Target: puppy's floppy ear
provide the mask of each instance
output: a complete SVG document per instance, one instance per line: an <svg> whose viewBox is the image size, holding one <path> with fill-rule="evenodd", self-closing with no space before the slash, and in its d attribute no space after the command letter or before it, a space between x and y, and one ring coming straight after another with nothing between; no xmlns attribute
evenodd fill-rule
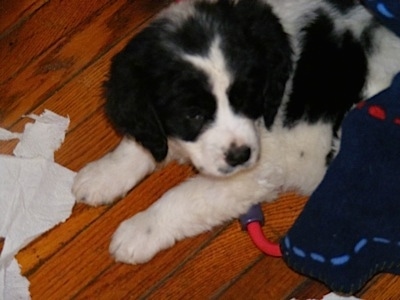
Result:
<svg viewBox="0 0 400 300"><path fill-rule="evenodd" d="M106 95L106 112L110 120L121 133L132 137L150 151L156 161L160 162L165 159L168 151L167 137L164 131L155 106L157 95L155 91L157 83L152 80L151 67L151 53L145 56L146 50L151 46L151 32L143 32L131 41L124 50L114 57L111 68L109 80L105 83Z"/></svg>
<svg viewBox="0 0 400 300"><path fill-rule="evenodd" d="M292 70L292 52L289 39L282 26L279 19L274 13L269 5L265 1L255 0L243 0L238 2L237 7L240 14L241 22L243 22L242 27L247 29L246 34L250 42L257 51L266 73L264 91L264 108L263 115L266 127L269 128L273 123L279 107L282 101L287 82Z"/></svg>

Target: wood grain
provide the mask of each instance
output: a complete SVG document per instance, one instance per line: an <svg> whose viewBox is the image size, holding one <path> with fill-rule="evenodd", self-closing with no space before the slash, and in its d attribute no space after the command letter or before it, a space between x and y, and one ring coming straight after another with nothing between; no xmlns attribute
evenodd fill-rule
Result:
<svg viewBox="0 0 400 300"><path fill-rule="evenodd" d="M44 5L49 1L47 0L39 0L35 1L29 0L22 0L18 1L0 1L0 39L6 35L11 31L17 27L20 26L27 20Z"/></svg>

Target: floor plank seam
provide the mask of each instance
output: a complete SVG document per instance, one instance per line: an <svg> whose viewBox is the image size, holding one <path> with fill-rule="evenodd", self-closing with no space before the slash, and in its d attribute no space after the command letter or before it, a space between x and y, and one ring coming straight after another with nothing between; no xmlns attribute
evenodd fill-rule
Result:
<svg viewBox="0 0 400 300"><path fill-rule="evenodd" d="M91 60L84 65L78 70L56 87L50 90L40 97L36 103L28 110L26 114L30 114L31 113L41 106L53 96L74 80L79 76L85 71L92 66L113 49L117 45L121 42L126 38L133 34L137 29L141 27L154 17L153 15L146 19L141 23L137 26L127 32L126 34L115 40L115 42L106 47L102 52L98 54ZM20 118L7 127L7 129L10 129L16 125L20 120ZM39 56L35 59L39 60L41 56ZM78 123L81 124L82 122Z"/></svg>
<svg viewBox="0 0 400 300"><path fill-rule="evenodd" d="M295 288L288 292L287 296L285 296L284 300L289 300L296 299L296 294L300 291L302 290L308 285L312 282L312 280L308 278L304 278L302 282L295 287Z"/></svg>
<svg viewBox="0 0 400 300"><path fill-rule="evenodd" d="M44 259L40 259L37 264L36 264L31 268L22 274L24 276L29 278L31 276L35 273L44 265L49 261L56 255L60 252L59 251L78 237L89 228L91 227L93 223L97 221L99 219L112 208L112 204L109 208L100 213L101 214L83 227L75 234L70 238L64 242L62 247L59 250L55 251ZM33 245L40 237L37 238L37 239L32 242ZM30 247L30 245L29 245L25 247Z"/></svg>
<svg viewBox="0 0 400 300"><path fill-rule="evenodd" d="M100 6L97 10L93 11L91 15L79 22L70 28L67 29L64 33L57 38L50 44L35 55L32 56L29 61L28 61L16 71L15 71L11 77L0 83L2 85L17 76L22 72L34 62L38 60L53 48L62 48L64 42L69 40L69 37L74 36L78 32L82 31L82 28L86 28L83 25L92 23L93 19L98 18L101 14L103 12L117 0L113 0L115 1L106 3L102 6Z"/></svg>
<svg viewBox="0 0 400 300"><path fill-rule="evenodd" d="M11 34L14 31L21 27L27 21L31 18L46 5L51 1L49 0L47 0L44 2L32 12L28 15L20 19L15 23L6 28L5 29L1 34L0 32L0 41L4 38Z"/></svg>
<svg viewBox="0 0 400 300"><path fill-rule="evenodd" d="M190 261L194 258L206 248L221 234L229 227L231 223L229 223L222 226L215 231L208 239L186 256L184 260L181 262L167 274L162 278L154 285L148 289L145 293L137 299L144 300L149 299L153 293L154 293L166 283L173 278L176 273L180 270Z"/></svg>
<svg viewBox="0 0 400 300"><path fill-rule="evenodd" d="M240 272L234 277L223 285L210 296L210 300L216 300L223 296L223 294L233 286L245 275L256 265L263 259L265 255L261 253L261 254L258 255L256 259L255 259L251 262Z"/></svg>

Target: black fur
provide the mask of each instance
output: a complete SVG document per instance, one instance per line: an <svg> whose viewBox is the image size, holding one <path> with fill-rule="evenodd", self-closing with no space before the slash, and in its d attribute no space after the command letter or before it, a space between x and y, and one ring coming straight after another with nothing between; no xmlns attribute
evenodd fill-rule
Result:
<svg viewBox="0 0 400 300"><path fill-rule="evenodd" d="M304 35L302 50L293 81L292 93L286 108L285 125L290 127L301 121L312 123L319 121L330 122L334 124L334 130L337 130L344 115L353 104L361 100L363 87L367 73L367 61L366 54L361 41L356 40L348 30L338 36L333 30L333 21L324 12L318 12L316 19L303 29Z"/></svg>
<svg viewBox="0 0 400 300"><path fill-rule="evenodd" d="M292 70L291 51L288 39L278 19L274 14L269 6L262 2L255 0L240 1L236 6L231 1L223 0L215 4L203 3L197 5L197 10L205 16L200 19L205 22L204 27L214 26L213 34L222 35L222 49L231 71L234 76L234 80L228 92L231 105L236 111L254 119L263 115L266 126L272 125L279 106L280 106L286 83Z"/></svg>
<svg viewBox="0 0 400 300"><path fill-rule="evenodd" d="M359 0L324 0L334 6L337 9L343 13L345 13L349 11L351 9L355 7L353 6L359 5Z"/></svg>
<svg viewBox="0 0 400 300"><path fill-rule="evenodd" d="M198 71L190 64L184 61L164 43L166 36L170 34L164 30L166 20L160 20L144 30L131 41L122 52L115 57L112 63L109 80L106 85L107 95L106 110L110 119L120 131L133 137L146 148L150 151L157 161L162 161L168 153L167 136L178 137L189 141L194 139L203 125L214 118L215 102L209 91L207 79L205 75ZM197 99L203 99L200 103Z"/></svg>

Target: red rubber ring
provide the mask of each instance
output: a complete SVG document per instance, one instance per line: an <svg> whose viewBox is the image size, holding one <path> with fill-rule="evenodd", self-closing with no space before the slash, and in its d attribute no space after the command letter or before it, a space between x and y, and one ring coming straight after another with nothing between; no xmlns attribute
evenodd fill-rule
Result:
<svg viewBox="0 0 400 300"><path fill-rule="evenodd" d="M252 222L247 225L247 230L252 240L256 247L260 249L261 251L270 256L277 257L282 257L282 253L279 244L273 243L266 238L262 230L261 226L259 222Z"/></svg>

